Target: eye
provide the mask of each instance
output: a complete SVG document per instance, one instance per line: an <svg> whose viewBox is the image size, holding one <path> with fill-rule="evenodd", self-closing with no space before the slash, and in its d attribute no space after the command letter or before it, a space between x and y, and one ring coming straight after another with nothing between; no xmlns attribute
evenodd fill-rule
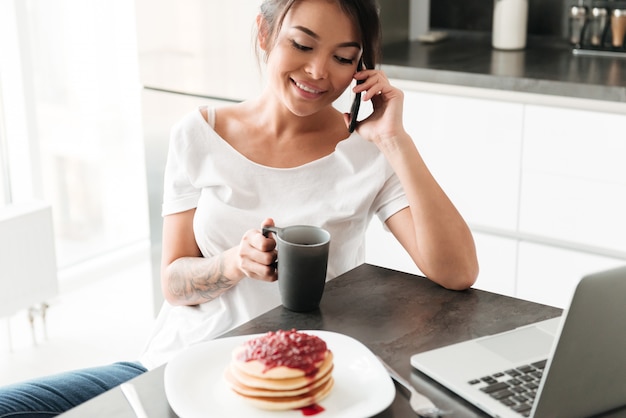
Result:
<svg viewBox="0 0 626 418"><path fill-rule="evenodd" d="M335 56L335 58L338 62L342 64L351 65L354 63L354 59L346 58L339 56Z"/></svg>
<svg viewBox="0 0 626 418"><path fill-rule="evenodd" d="M292 47L293 47L298 50L303 51L309 51L313 48L305 46L301 44L300 44L294 40L289 41L291 42Z"/></svg>

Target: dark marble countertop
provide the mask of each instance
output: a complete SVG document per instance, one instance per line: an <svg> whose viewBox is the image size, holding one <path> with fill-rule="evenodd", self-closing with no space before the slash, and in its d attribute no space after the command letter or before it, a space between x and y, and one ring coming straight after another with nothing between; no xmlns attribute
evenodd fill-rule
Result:
<svg viewBox="0 0 626 418"><path fill-rule="evenodd" d="M561 315L561 309L475 289L459 292L449 291L422 277L370 265L364 264L327 282L319 310L303 313L292 312L281 306L275 308L221 336L226 337L255 334L279 329L322 330L340 333L355 339L386 361L421 392L432 399L442 409L453 411L453 418L476 418L487 416L412 368L409 361L412 354L475 337L508 330L530 323ZM177 416L170 407L165 393L164 380L165 366L161 366L134 379L133 382L150 418L173 418ZM120 389L115 388L63 414L63 418L132 418L132 412ZM399 390L390 406L374 416L378 418L402 418L416 416L410 408L408 401Z"/></svg>
<svg viewBox="0 0 626 418"><path fill-rule="evenodd" d="M490 34L460 31L449 31L448 39L434 44L426 44L415 40L386 45L383 49L383 69L390 78L442 84L548 95L622 103L626 103L626 51L617 57L578 55L572 53L572 48L565 40L535 37L529 37L526 49L521 51L500 51L492 48Z"/></svg>

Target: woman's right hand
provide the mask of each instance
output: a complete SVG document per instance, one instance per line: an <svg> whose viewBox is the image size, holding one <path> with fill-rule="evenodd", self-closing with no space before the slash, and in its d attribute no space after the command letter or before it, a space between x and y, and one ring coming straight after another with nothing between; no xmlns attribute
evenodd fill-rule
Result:
<svg viewBox="0 0 626 418"><path fill-rule="evenodd" d="M277 257L276 248L276 241L272 236L266 237L262 233L262 229L253 229L246 232L242 238L239 247L239 267L244 275L253 279L271 282L277 280L277 276L276 261ZM268 218L263 222L262 227L271 226L275 226L273 219Z"/></svg>

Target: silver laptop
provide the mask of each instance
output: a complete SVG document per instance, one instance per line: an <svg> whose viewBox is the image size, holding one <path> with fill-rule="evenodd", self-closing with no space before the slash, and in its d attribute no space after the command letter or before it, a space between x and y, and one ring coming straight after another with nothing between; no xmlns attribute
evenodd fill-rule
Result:
<svg viewBox="0 0 626 418"><path fill-rule="evenodd" d="M466 341L413 355L410 360L413 367L427 375L494 417L570 418L591 416L626 406L626 266L586 276L577 285L569 306L561 317L543 321L503 333Z"/></svg>

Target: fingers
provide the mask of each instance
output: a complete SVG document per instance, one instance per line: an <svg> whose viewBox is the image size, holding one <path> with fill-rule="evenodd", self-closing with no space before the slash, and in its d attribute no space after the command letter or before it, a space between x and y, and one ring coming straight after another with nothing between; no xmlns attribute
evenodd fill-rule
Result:
<svg viewBox="0 0 626 418"><path fill-rule="evenodd" d="M361 80L364 82L356 85L353 89L354 93L363 92L362 100L370 100L374 97L382 94L388 91L392 88L386 76L382 71L376 70L364 70L356 73L354 77L357 80Z"/></svg>
<svg viewBox="0 0 626 418"><path fill-rule="evenodd" d="M261 230L249 230L243 236L240 244L239 253L239 262L241 270L249 277L254 279L266 281L275 281L277 278L275 264L277 256L276 251L276 242L272 236L266 237L262 234ZM274 222L270 217L263 222L263 226L274 226Z"/></svg>
<svg viewBox="0 0 626 418"><path fill-rule="evenodd" d="M346 128L348 128L350 125L350 121L351 117L350 113L343 113L343 117ZM357 125L358 127L358 123L357 121Z"/></svg>
<svg viewBox="0 0 626 418"><path fill-rule="evenodd" d="M270 227L274 227L275 225L275 224L272 218L266 218L262 223L262 228Z"/></svg>

